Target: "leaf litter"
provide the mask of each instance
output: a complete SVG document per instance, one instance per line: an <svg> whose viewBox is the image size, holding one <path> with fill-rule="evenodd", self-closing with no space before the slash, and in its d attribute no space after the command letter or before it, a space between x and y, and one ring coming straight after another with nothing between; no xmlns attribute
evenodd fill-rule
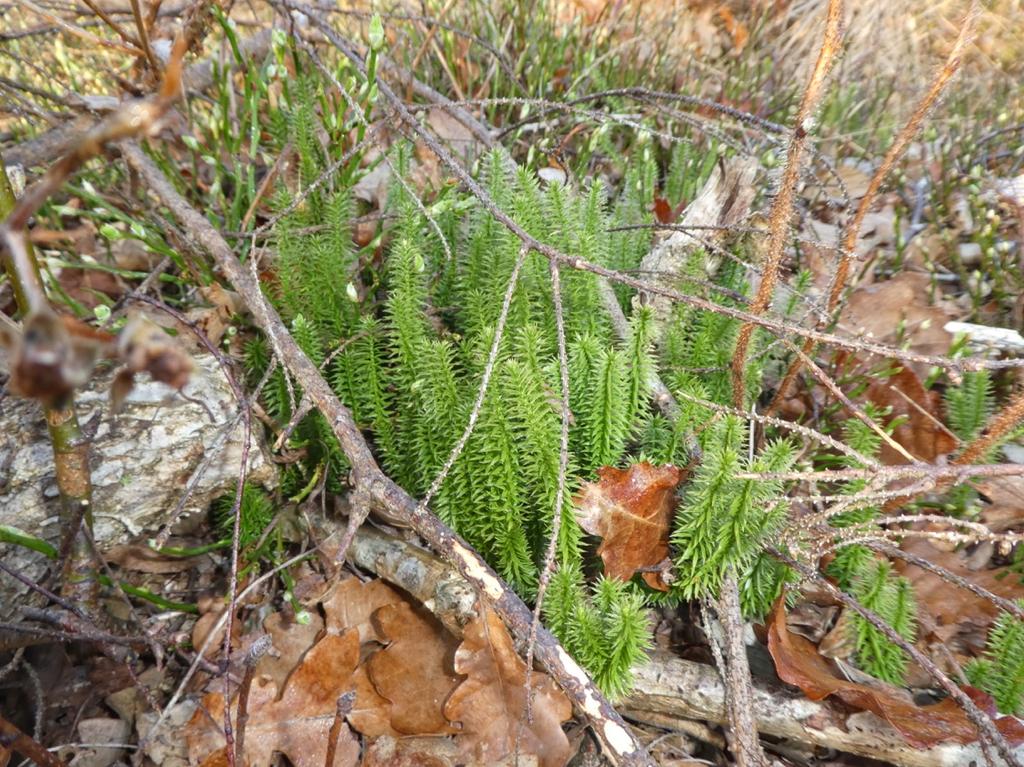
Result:
<svg viewBox="0 0 1024 767"><path fill-rule="evenodd" d="M272 614L263 621L262 630L272 638L273 649L257 662L248 699L243 762L249 767L270 765L275 753L283 754L297 767L322 767L326 761L328 737L340 695L352 692L356 695L336 745L334 767L360 764L359 733L367 738L364 764L502 764L514 757L517 737L522 764L562 767L572 754L561 725L573 715L570 702L545 673L530 672L532 721L525 720L527 672L504 625L490 608L465 626L462 641L448 632L432 614L380 580L363 583L350 576L310 599L309 620L297 621L291 609ZM210 767L226 763L224 729L225 708L229 708L237 732L238 691L235 687L230 707L226 706L220 678L212 681L185 728L189 764ZM446 737L451 746L430 745L416 736ZM252 645L255 635L240 637L239 647Z"/></svg>
<svg viewBox="0 0 1024 767"><path fill-rule="evenodd" d="M808 639L787 630L784 597L779 597L768 622L768 646L780 678L787 683L797 686L812 701L834 696L857 709L871 712L884 719L916 748L927 748L940 743L953 741L964 744L974 742L979 737L976 729L962 709L949 698L932 705L920 706L914 703L904 689L875 680L869 685L848 680L837 675L828 661ZM1024 743L1024 725L1016 717L1005 716L994 719L997 727L1012 745ZM991 698L978 690L967 689L968 694L984 708L995 711Z"/></svg>

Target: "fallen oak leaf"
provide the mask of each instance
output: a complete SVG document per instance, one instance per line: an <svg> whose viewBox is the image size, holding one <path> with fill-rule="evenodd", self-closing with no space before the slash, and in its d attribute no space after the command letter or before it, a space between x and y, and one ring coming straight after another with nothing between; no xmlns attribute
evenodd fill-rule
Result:
<svg viewBox="0 0 1024 767"><path fill-rule="evenodd" d="M377 692L390 703L389 720L394 730L404 735L430 735L456 732L445 717L443 705L460 680L451 670L458 643L428 611L415 608L406 601L381 607L373 614L373 623L381 637L389 641L388 646L372 655L365 663L369 678Z"/></svg>
<svg viewBox="0 0 1024 767"><path fill-rule="evenodd" d="M405 598L396 590L380 579L364 583L354 577L349 577L332 586L318 600L325 617L325 627L329 632L341 633L350 628L358 629L361 643L372 641L386 643L387 639L382 637L372 621L373 614L384 606L403 602Z"/></svg>
<svg viewBox="0 0 1024 767"><path fill-rule="evenodd" d="M391 704L389 700L378 693L369 676L366 663L362 663L356 670L353 680L356 696L356 701L346 718L348 722L356 731L370 738L385 736L399 738L404 736L391 725Z"/></svg>
<svg viewBox="0 0 1024 767"><path fill-rule="evenodd" d="M520 754L537 756L540 767L564 767L573 752L560 724L572 716L572 705L547 674L529 671L530 688L532 693L532 721L526 721L527 668L516 652L509 632L493 610L483 607L483 614L465 626L464 638L455 655L454 669L467 677L451 694L443 709L447 718L462 725L459 741L464 752L482 764L496 764L514 751L518 742Z"/></svg>
<svg viewBox="0 0 1024 767"><path fill-rule="evenodd" d="M290 675L279 700L277 684L265 679L254 681L247 704L248 718L246 729L244 762L247 767L269 767L275 752L283 753L295 767L325 767L328 737L335 714L338 697L352 687L352 676L359 661L358 631L351 630L341 635L328 634L309 650L303 660ZM205 696L185 729L190 762L199 765L214 756L224 746L223 726L226 704L222 693L210 693ZM355 767L359 757L359 745L348 726L344 724L336 748L333 767ZM233 720L237 717L238 698L231 704Z"/></svg>
<svg viewBox="0 0 1024 767"><path fill-rule="evenodd" d="M988 630L1000 613L998 606L988 599L961 588L953 588L942 576L897 559L895 567L912 585L918 605L935 619L935 625L932 631L935 636L955 649L961 648L970 653L979 653L984 645ZM1024 586L1015 574L1005 569L971 569L964 549L945 550L922 538L908 538L901 543L900 548L907 553L923 558L998 596L1011 600L1024 597Z"/></svg>
<svg viewBox="0 0 1024 767"><path fill-rule="evenodd" d="M978 732L965 713L955 702L948 698L934 705L917 706L899 688L880 682L871 686L850 681L836 676L829 662L810 641L789 631L786 625L785 598L784 593L775 603L768 625L768 646L779 676L783 681L796 686L809 698L816 701L833 695L854 708L869 711L886 720L915 748L928 748L949 740L965 744L978 740ZM1016 718L1006 716L993 719L995 725L1013 746L1024 742L1024 729ZM976 690L964 689L973 699L985 695Z"/></svg>
<svg viewBox="0 0 1024 767"><path fill-rule="evenodd" d="M889 279L869 285L862 285L853 290L843 309L840 320L840 331L847 335L862 335L878 343L903 344L910 350L922 354L947 354L954 336L944 329L946 322L959 318L950 302L940 297L933 304L929 299L931 292L931 276L915 272L903 271ZM929 370L923 363L907 363L920 377L927 377Z"/></svg>
<svg viewBox="0 0 1024 767"><path fill-rule="evenodd" d="M577 521L584 530L603 539L598 551L604 563L605 575L627 582L639 570L656 567L668 557L670 526L676 503L676 490L685 473L674 465L656 466L643 461L623 470L612 467L598 468L599 482L584 483L575 499ZM652 588L664 591L668 588L661 572L643 572L643 579Z"/></svg>
<svg viewBox="0 0 1024 767"><path fill-rule="evenodd" d="M318 613L308 610L304 621L297 620L293 610L284 610L267 615L262 625L264 632L271 638L273 650L262 655L256 664L256 678L265 678L273 681L279 689L284 689L289 676L298 665L303 657L313 646L324 627L324 622Z"/></svg>
<svg viewBox="0 0 1024 767"><path fill-rule="evenodd" d="M882 377L873 377L865 393L865 399L882 408L891 408L885 422L889 424L899 417L903 419L893 430L892 438L918 460L933 463L938 456L952 452L957 446L957 439L941 420L941 400L936 392L926 390L919 376L910 367L901 367L894 375ZM880 449L879 458L885 466L907 463L906 459L884 442Z"/></svg>

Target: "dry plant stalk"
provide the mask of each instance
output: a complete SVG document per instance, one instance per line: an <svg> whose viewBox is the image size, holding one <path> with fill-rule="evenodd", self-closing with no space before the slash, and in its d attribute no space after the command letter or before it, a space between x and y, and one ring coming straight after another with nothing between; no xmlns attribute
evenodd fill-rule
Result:
<svg viewBox="0 0 1024 767"><path fill-rule="evenodd" d="M852 219L845 228L840 250L840 260L830 286L826 311L834 322L855 256L854 248L866 215L873 204L885 179L903 155L910 142L919 132L924 122L933 110L941 94L960 68L965 50L973 39L975 27L980 10L977 0L973 0L971 7L961 24L959 34L946 61L938 71L928 90L915 107L910 118L897 135L878 168L873 175ZM803 364L803 358L798 357L793 360L767 410L767 415L775 412L791 388ZM804 355L812 355L816 344L810 339L805 339L802 351Z"/></svg>
<svg viewBox="0 0 1024 767"><path fill-rule="evenodd" d="M800 173L802 156L807 137L814 126L814 115L822 94L827 77L841 48L843 5L842 0L829 0L823 43L796 115L796 124L790 142L785 166L778 190L769 215L768 236L761 281L748 311L755 316L763 314L771 304L787 240L796 183ZM740 327L732 363L733 398L735 407L743 408L745 399L745 367L747 352L755 326L749 322Z"/></svg>
<svg viewBox="0 0 1024 767"><path fill-rule="evenodd" d="M0 747L4 747L17 752L36 763L40 767L66 767L65 763L36 741L2 716L0 716Z"/></svg>

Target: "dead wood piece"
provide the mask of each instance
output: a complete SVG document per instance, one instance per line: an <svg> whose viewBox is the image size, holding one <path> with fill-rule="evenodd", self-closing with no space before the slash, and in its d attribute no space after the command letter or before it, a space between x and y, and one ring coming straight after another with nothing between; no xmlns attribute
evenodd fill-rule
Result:
<svg viewBox="0 0 1024 767"><path fill-rule="evenodd" d="M850 715L840 715L830 709L826 703L812 701L780 689L770 690L755 685L751 701L757 728L761 734L791 739L802 744L834 749L891 763L900 767L958 767L962 765L986 763L978 745L941 744L928 749L916 749L907 744L896 731L874 714L863 712ZM654 651L646 664L635 670L635 687L621 708L626 715L639 721L665 727L667 717L721 723L727 723L724 685L713 667L681 659L664 651ZM1024 746L1015 750L1017 756L1024 755Z"/></svg>
<svg viewBox="0 0 1024 767"><path fill-rule="evenodd" d="M723 582L716 606L723 636L720 658L716 658L728 692L726 699L728 718L730 724L734 755L739 767L758 767L766 764L766 758L759 741L752 701L753 687L744 640L744 625L740 607L739 592L735 572L731 570Z"/></svg>
<svg viewBox="0 0 1024 767"><path fill-rule="evenodd" d="M707 241L720 240L729 227L737 225L749 214L755 191L754 179L757 171L757 163L750 158L740 157L718 163L708 180L695 199L687 208L677 230L656 244L641 262L640 269L653 286L675 289L694 250L707 248ZM653 313L655 342L661 338L665 324L671 315L675 302L666 295L642 293L633 300L648 305ZM699 228L700 238L686 231L686 227ZM709 230L705 227L722 227Z"/></svg>
<svg viewBox="0 0 1024 767"><path fill-rule="evenodd" d="M461 637L463 625L478 616L477 593L452 567L425 550L405 541L364 525L356 534L348 550L348 560L359 567L374 573L385 580L403 589L426 606L453 635Z"/></svg>

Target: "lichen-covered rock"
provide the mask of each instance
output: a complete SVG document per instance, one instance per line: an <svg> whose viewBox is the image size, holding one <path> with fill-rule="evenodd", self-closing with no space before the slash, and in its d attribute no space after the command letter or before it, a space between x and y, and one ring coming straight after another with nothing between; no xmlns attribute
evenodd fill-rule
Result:
<svg viewBox="0 0 1024 767"><path fill-rule="evenodd" d="M91 456L93 490L94 534L102 547L135 539L168 523L181 503L175 529L186 527L205 514L212 500L232 488L239 474L244 434L238 403L216 360L210 355L195 358L195 371L184 389L187 399L168 387L141 376L117 415L111 415L108 390L113 371L100 372L75 398L81 425L88 432L95 430ZM0 523L46 539L58 546L61 533L59 523L60 500L54 472L53 456L40 406L36 402L7 396L0 399ZM0 556L8 566L36 581L49 566L43 556L16 546L0 544ZM249 453L249 481L272 485L276 475L254 428ZM10 620L27 588L0 572L0 620Z"/></svg>

